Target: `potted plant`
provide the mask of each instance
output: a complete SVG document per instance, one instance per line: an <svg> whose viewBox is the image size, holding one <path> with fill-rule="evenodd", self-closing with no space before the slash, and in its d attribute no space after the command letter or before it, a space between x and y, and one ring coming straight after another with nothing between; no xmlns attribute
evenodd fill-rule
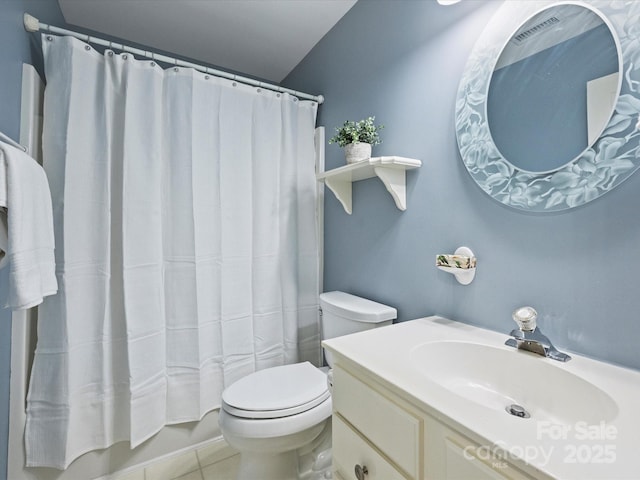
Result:
<svg viewBox="0 0 640 480"><path fill-rule="evenodd" d="M374 122L375 117L369 117L357 122L347 121L340 127L336 127L336 133L329 141L330 144L335 143L344 148L347 163L349 164L369 159L371 156L371 150L372 146L380 144L379 131L383 129L385 125L380 125L376 126Z"/></svg>

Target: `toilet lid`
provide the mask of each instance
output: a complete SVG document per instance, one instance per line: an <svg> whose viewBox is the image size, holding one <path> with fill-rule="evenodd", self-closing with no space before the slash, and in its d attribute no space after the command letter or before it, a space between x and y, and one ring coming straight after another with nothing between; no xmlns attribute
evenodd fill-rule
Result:
<svg viewBox="0 0 640 480"><path fill-rule="evenodd" d="M297 414L313 408L329 398L330 394L327 384L327 378L325 374L308 362L274 367L253 373L239 380L224 390L222 395L223 407L230 414L245 418L277 418Z"/></svg>

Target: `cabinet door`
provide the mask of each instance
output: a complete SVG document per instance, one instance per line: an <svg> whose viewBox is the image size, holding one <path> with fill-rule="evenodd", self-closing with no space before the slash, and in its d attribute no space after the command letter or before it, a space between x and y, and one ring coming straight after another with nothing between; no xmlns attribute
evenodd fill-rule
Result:
<svg viewBox="0 0 640 480"><path fill-rule="evenodd" d="M334 375L333 408L357 430L364 437L381 452L412 478L419 478L422 444L421 418L401 406L392 394L383 394L341 368L334 368Z"/></svg>
<svg viewBox="0 0 640 480"><path fill-rule="evenodd" d="M445 480L532 480L534 479L501 458L493 454L492 449L483 447L454 431L432 418L427 418L425 422L426 436L425 476L430 479Z"/></svg>
<svg viewBox="0 0 640 480"><path fill-rule="evenodd" d="M347 480L357 480L354 472L356 465L368 469L366 480L406 480L406 478L383 457L364 439L342 420L340 416L334 414L332 427L333 431L333 443L332 452L334 469L337 473L336 478L343 478Z"/></svg>
<svg viewBox="0 0 640 480"><path fill-rule="evenodd" d="M446 480L466 480L470 479L479 480L517 480L530 478L523 475L501 459L484 459L484 455L478 456L474 454L477 452L475 445L468 443L464 446L455 441L450 438L445 438L446 456Z"/></svg>

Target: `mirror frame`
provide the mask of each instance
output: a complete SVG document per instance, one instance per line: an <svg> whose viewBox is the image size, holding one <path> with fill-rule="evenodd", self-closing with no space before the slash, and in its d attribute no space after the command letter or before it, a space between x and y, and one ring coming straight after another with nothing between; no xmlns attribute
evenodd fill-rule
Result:
<svg viewBox="0 0 640 480"><path fill-rule="evenodd" d="M460 153L467 171L484 192L507 206L531 212L556 212L580 206L599 197L624 181L640 167L640 132L636 125L640 126L640 2L631 2L627 5L617 0L559 1L552 0L537 0L520 2L504 1L478 39L466 63L457 94L455 118L457 139ZM504 158L493 141L487 121L487 96L492 73L500 55L513 34L532 16L549 7L563 4L572 4L588 8L598 14L612 32L618 53L618 60L620 66L618 96L609 121L597 141L577 157L561 167L550 172L538 173L520 170Z"/></svg>

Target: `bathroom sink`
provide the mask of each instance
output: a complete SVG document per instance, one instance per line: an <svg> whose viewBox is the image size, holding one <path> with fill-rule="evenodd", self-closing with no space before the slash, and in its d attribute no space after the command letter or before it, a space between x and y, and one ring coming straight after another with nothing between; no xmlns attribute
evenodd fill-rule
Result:
<svg viewBox="0 0 640 480"><path fill-rule="evenodd" d="M513 404L521 406L534 419L570 425L580 422L591 424L611 421L618 413L617 404L609 395L595 385L553 363L554 361L528 352L463 341L437 341L417 345L410 352L411 366L416 372L458 396L482 406L509 414L506 409Z"/></svg>
<svg viewBox="0 0 640 480"><path fill-rule="evenodd" d="M640 372L597 361L571 351L571 361L562 362L504 345L508 335L437 316L431 316L325 341L324 346L334 353L338 367L356 365L364 372L372 372L382 388L402 397L431 420L447 424L461 436L447 437L446 452L440 450L444 462L455 449L457 457L469 454L471 445L480 445L478 452L483 463L493 468L495 458L517 461L515 466L526 470L526 478L579 480L586 479L639 479L640 459L638 452L638 433L640 429ZM521 406L531 417L520 418L518 409L505 410L513 404ZM515 475L492 474L491 478L522 477ZM477 478L467 472L457 478Z"/></svg>

